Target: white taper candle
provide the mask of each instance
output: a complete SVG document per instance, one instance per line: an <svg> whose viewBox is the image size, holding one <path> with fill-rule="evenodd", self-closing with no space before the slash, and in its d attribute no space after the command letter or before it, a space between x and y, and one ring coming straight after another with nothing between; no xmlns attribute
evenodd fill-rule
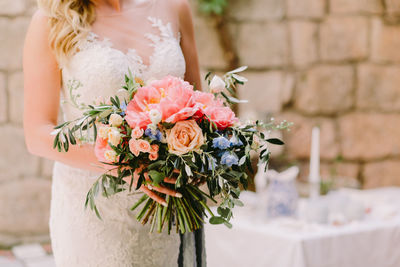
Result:
<svg viewBox="0 0 400 267"><path fill-rule="evenodd" d="M319 127L314 127L312 130L311 150L310 163L310 168L309 181L311 184L315 184L315 190L312 190L311 195L319 195L320 174L320 131Z"/></svg>

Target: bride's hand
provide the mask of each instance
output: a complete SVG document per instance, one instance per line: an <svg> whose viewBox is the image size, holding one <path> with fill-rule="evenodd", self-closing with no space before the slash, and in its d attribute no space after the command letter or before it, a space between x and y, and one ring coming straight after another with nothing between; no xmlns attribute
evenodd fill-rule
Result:
<svg viewBox="0 0 400 267"><path fill-rule="evenodd" d="M147 182L149 182L149 183L141 185L140 190L146 194L151 198L157 202L164 206L167 206L167 203L164 198L160 196L156 193L154 191L169 195L171 196L179 198L183 196L178 192L169 188L165 187L161 185L157 186L150 186L151 180L147 172L146 173L145 171L144 176ZM133 176L133 186L137 187L137 183L140 176L139 173L142 171L139 169L140 170L136 170ZM176 178L166 177L163 181L170 184L175 184L176 182ZM125 177L124 180L125 182L130 183L131 179L130 177ZM179 170L174 170L174 173L179 173Z"/></svg>

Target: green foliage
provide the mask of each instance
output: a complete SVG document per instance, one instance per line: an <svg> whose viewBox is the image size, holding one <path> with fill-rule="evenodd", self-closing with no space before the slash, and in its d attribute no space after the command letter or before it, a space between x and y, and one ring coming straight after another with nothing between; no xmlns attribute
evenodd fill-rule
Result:
<svg viewBox="0 0 400 267"><path fill-rule="evenodd" d="M199 4L200 11L208 15L222 15L225 11L228 4L228 0L198 0Z"/></svg>

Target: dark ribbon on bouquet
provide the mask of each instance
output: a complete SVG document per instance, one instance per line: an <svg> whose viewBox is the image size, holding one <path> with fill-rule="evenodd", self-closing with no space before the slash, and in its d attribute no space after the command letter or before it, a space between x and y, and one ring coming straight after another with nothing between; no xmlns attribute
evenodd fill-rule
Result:
<svg viewBox="0 0 400 267"><path fill-rule="evenodd" d="M180 248L178 262L178 267L206 267L206 262L205 241L205 237L203 224L200 229L193 232L189 232L184 234L180 234Z"/></svg>

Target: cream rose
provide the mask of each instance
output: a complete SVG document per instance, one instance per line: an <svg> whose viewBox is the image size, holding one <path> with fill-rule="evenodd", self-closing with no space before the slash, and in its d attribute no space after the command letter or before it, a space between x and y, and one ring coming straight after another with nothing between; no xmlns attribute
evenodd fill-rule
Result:
<svg viewBox="0 0 400 267"><path fill-rule="evenodd" d="M112 114L111 115L109 119L110 125L115 127L119 127L122 123L123 122L123 118L118 114L114 114L116 113Z"/></svg>
<svg viewBox="0 0 400 267"><path fill-rule="evenodd" d="M198 150L204 143L204 137L201 129L198 125L195 120L187 120L185 121L181 121L177 122L173 128L167 131L167 140L169 152L177 155L181 155L189 152L194 150Z"/></svg>
<svg viewBox="0 0 400 267"><path fill-rule="evenodd" d="M108 140L113 146L117 146L120 142L122 137L118 129L113 127L108 133Z"/></svg>
<svg viewBox="0 0 400 267"><path fill-rule="evenodd" d="M106 139L108 139L108 133L110 132L111 128L107 126L103 125L99 127L98 134L101 138Z"/></svg>
<svg viewBox="0 0 400 267"><path fill-rule="evenodd" d="M104 153L104 157L107 161L112 162L116 162L117 160L117 155L115 151L113 150L106 150Z"/></svg>

